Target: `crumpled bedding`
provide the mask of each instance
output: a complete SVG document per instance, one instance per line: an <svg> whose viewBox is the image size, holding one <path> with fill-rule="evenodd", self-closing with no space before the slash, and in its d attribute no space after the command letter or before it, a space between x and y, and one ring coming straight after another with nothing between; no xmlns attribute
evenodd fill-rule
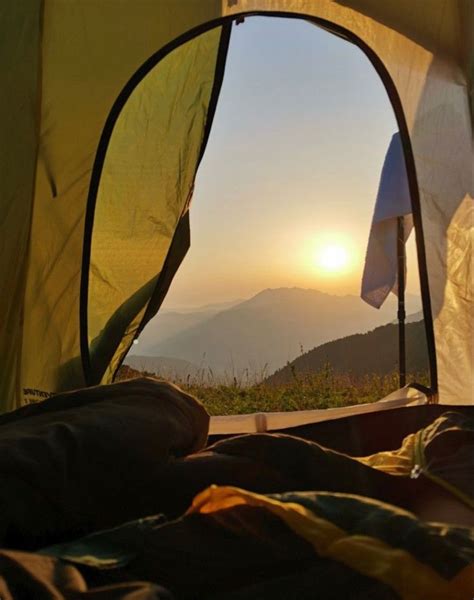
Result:
<svg viewBox="0 0 474 600"><path fill-rule="evenodd" d="M147 514L151 473L157 472L172 460L200 450L207 442L209 417L203 406L194 398L173 385L145 378L58 395L38 405L31 405L0 417L0 547L36 548L52 542L75 537Z"/></svg>
<svg viewBox="0 0 474 600"><path fill-rule="evenodd" d="M405 437L399 449L381 452L357 459L362 463L388 474L416 479L423 476L453 495L471 509L474 510L474 417L453 411L449 411L440 416L427 426Z"/></svg>
<svg viewBox="0 0 474 600"><path fill-rule="evenodd" d="M321 492L291 492L283 494L260 495L232 487L212 486L197 496L187 513L179 519L165 524L158 518L148 518L95 534L71 543L47 548L35 555L0 551L0 572L3 564L4 579L0 578L0 588L18 568L23 569L23 592L40 582L46 598L67 599L73 590L76 598L101 597L126 598L129 591L124 585L135 585L138 598L162 598L215 600L219 598L246 599L334 599L338 598L392 600L470 600L473 591L474 563L474 532L466 528L423 522L410 513L393 506L356 495ZM46 592L46 584L51 585L51 591Z"/></svg>
<svg viewBox="0 0 474 600"><path fill-rule="evenodd" d="M179 456L202 445L205 428L190 431L186 421L195 411L207 423L207 416L198 405L167 388L172 408L166 425L178 433L160 445L152 435L160 430L159 423L145 423L153 415L152 404L136 414L130 401L124 401L125 411L105 408L103 415L127 415L129 420L122 423L123 445L120 434L110 438L121 456L133 439L139 446L146 441L152 448L131 449L133 461L124 460L128 468L136 468L137 473L124 473L124 479L117 483L114 465L111 472L103 469L100 491L92 490L109 505L79 513L79 530L101 523L96 529L116 525L121 515L164 513L179 517L168 523L163 515L149 517L53 547L56 532L47 529L47 547L37 555L11 550L0 551L0 598L44 597L45 599L88 598L244 599L244 598L469 599L474 595L474 528L428 522L414 515L421 501L444 495L458 503L472 496L474 427L458 413L447 413L403 442L399 450L355 459L312 442L282 434L251 434L227 439L189 456ZM40 448L47 448L47 420L56 436L59 411L50 409L54 419L35 421L38 415L20 422L20 441L35 439L33 432L40 432ZM76 535L64 526L58 540L74 539ZM91 406L72 424L85 423ZM97 445L80 456L96 457ZM73 488L86 501L87 488ZM452 493L450 486L460 486L461 496ZM116 455L111 447L107 455L112 463ZM77 454L66 446L68 460ZM123 426L125 422L133 422L129 432ZM440 485L436 478L441 476L448 485ZM61 478L49 483L60 488ZM26 445L20 454L25 459L28 454ZM144 430L145 435L138 441L136 436ZM65 521L69 527L77 516ZM36 453L29 453L33 465ZM146 453L143 465L139 453Z"/></svg>

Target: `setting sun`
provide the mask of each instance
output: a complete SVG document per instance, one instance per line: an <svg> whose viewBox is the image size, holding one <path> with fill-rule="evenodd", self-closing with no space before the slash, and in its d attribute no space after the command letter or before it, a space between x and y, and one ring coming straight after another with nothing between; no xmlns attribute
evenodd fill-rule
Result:
<svg viewBox="0 0 474 600"><path fill-rule="evenodd" d="M307 275L310 279L312 285L323 291L334 293L357 293L362 266L360 262L361 258L357 245L358 240L354 238L350 231L338 231L332 230L308 237L305 243L301 245L299 257L301 262L305 267Z"/></svg>
<svg viewBox="0 0 474 600"><path fill-rule="evenodd" d="M320 250L317 256L317 264L326 271L333 272L340 272L348 265L348 252L343 246L334 244L332 245L327 245Z"/></svg>

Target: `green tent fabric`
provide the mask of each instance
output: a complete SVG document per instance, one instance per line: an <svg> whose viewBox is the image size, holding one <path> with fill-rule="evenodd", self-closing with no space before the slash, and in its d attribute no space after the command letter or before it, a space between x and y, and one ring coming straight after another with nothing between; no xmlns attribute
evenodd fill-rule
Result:
<svg viewBox="0 0 474 600"><path fill-rule="evenodd" d="M433 386L443 404L469 404L473 402L473 306L470 228L472 201L471 155L472 5L468 0L432 0L429 7L406 0L233 0L117 0L106 2L47 0L4 1L0 7L0 71L3 83L0 104L0 315L0 410L6 411L62 391L111 380L134 337L156 311L189 244L186 217L196 173L209 134L225 64L226 45L233 20L254 14L308 19L361 47L381 76L394 107L403 144L414 213Z"/></svg>

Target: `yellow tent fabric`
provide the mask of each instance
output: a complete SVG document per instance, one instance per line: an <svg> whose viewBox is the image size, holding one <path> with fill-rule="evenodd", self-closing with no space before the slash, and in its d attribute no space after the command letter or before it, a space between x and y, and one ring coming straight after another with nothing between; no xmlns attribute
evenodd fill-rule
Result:
<svg viewBox="0 0 474 600"><path fill-rule="evenodd" d="M218 15L219 2L185 1L177 11L172 1L71 2L30 0L24 3L2 3L0 10L2 29L11 32L11 39L2 37L1 61L18 89L7 86L1 113L3 142L1 146L1 211L9 220L2 224L2 238L8 236L2 252L2 285L1 313L7 316L0 333L0 401L2 410L8 410L56 392L86 385L81 359L80 336L80 294L85 215L91 176L99 141L112 106L132 75L156 52L189 29ZM149 214L137 216L137 226L147 218L151 219L131 255L118 222L114 234L121 246L109 249L119 262L138 272L136 280L116 295L125 299L159 273L166 251L189 194L197 165L197 147L202 141L219 40L219 28L193 43L193 48L181 48L146 79L130 98L132 110L147 97L154 114L141 112L141 120L131 121L129 109L122 114L112 138L99 193L94 231L107 235L101 216L114 200L107 187L113 170L129 173L127 202L137 207L137 194L149 202ZM167 162L161 162L161 173L175 161L181 161L180 170L168 174L167 190L156 197L157 180L144 182L143 164L137 172L137 161L160 162L158 150L167 156ZM101 270L100 243L93 237L91 291L101 293L97 280ZM163 108L163 89L173 73L174 96L168 97ZM96 316L92 313L91 340L98 338ZM153 248L145 243L154 230L160 232ZM181 187L180 195L169 197L173 177L176 187ZM110 297L109 316L113 314L119 299ZM97 294L90 312L100 312ZM155 135L162 149L148 146ZM126 129L135 146L127 148ZM142 305L130 319L136 324ZM189 109L193 101L199 105L196 114ZM163 131L168 119L174 128ZM195 137L193 144L183 154L182 150ZM169 222L163 226L161 219L164 214ZM138 252L146 246L145 256Z"/></svg>
<svg viewBox="0 0 474 600"><path fill-rule="evenodd" d="M186 246L185 215L207 131L207 116L212 108L224 23L239 15L263 14L317 19L316 23L362 44L381 73L397 113L405 150L412 194L419 206L414 215L418 234L424 233L429 294L424 296L427 322L433 319L440 403L472 403L473 373L472 216L472 114L469 103L472 86L472 4L467 0L444 1L374 0L114 0L110 2L46 0L6 1L0 5L0 61L3 83L0 104L0 171L1 251L0 410L9 410L59 391L110 379L137 331L159 306L158 286L164 294ZM114 111L124 92L130 92L119 111ZM161 52L155 66L147 62Z"/></svg>
<svg viewBox="0 0 474 600"><path fill-rule="evenodd" d="M179 47L163 59L139 84L124 107L115 125L101 176L94 216L89 280L88 315L88 338L92 347L105 332L105 326L110 317L144 285L155 281L161 271L179 221L189 202L201 149L208 108L213 87L217 56L222 28L218 27ZM126 315L126 333L114 353L120 357L127 351L143 315L150 294L146 294L140 312L135 309ZM106 380L110 380L115 370L115 360L109 358L103 370L109 365Z"/></svg>
<svg viewBox="0 0 474 600"><path fill-rule="evenodd" d="M39 82L40 4L10 3L0 5L1 34L0 39L0 70L3 80L0 103L0 278L2 291L0 295L0 410L9 410L22 403L21 384L21 354L23 341L21 327L25 289L27 278L27 258L33 202L33 195L38 139L37 135Z"/></svg>

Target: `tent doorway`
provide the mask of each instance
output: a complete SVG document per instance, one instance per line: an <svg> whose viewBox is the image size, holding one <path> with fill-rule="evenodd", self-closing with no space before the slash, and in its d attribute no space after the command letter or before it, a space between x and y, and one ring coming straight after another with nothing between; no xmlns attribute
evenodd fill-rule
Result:
<svg viewBox="0 0 474 600"><path fill-rule="evenodd" d="M190 253L176 276L160 314L144 329L125 362L137 370L158 373L181 382L215 387L223 383L239 389L273 378L274 383L291 378L307 379L308 371L318 372L317 387L325 386L325 399L311 397L295 408L331 407L329 396L342 369L346 378L337 400L342 405L353 403L358 392L354 381L361 375L364 380L364 397L370 375L376 376L376 399L397 388L397 309L393 295L379 312L363 303L358 297L368 236L385 152L397 124L385 91L371 64L357 48L304 20L249 17L233 28L222 88L204 158L198 171L191 210L193 241ZM414 235L408 243L408 314L419 324L410 326L408 375L429 384ZM315 347L387 324L386 328L366 344L378 344L377 359L389 348L382 377L378 366L362 365L357 350L346 348L344 361L333 359L339 348L324 348L317 353L318 367L312 363ZM334 247L345 252L348 263L336 269L322 265L324 252ZM265 402L236 407L229 401L230 412L265 410ZM341 307L327 320L329 305L336 303ZM287 410L284 405L270 404L266 410ZM311 387L299 388L299 396L311 395ZM275 321L262 316L274 312ZM284 369L297 358L297 365Z"/></svg>

